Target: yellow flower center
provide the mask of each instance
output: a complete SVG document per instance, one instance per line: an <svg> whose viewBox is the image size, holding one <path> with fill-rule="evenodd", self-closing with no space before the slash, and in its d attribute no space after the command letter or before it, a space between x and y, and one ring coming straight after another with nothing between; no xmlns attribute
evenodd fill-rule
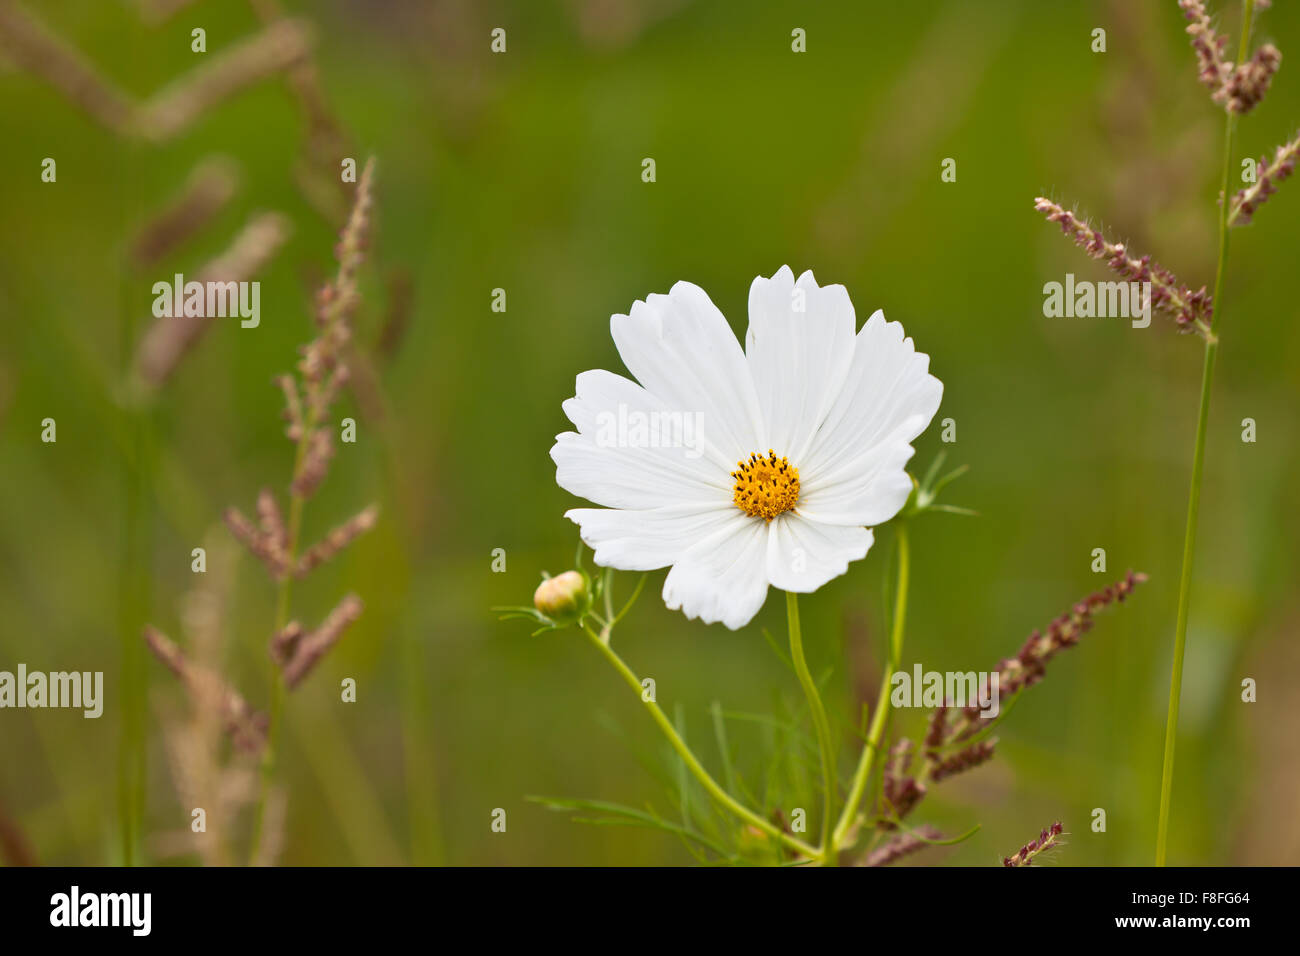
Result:
<svg viewBox="0 0 1300 956"><path fill-rule="evenodd" d="M770 522L773 518L794 508L799 498L800 482L798 469L789 463L786 457L777 458L774 451L770 449L766 457L753 453L747 461L738 462L738 470L731 473L735 481L733 499L735 505L750 516L761 517Z"/></svg>

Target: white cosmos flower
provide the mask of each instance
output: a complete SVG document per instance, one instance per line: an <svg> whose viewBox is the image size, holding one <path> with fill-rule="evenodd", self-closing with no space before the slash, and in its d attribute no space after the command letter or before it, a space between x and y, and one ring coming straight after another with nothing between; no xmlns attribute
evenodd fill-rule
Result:
<svg viewBox="0 0 1300 956"><path fill-rule="evenodd" d="M818 286L810 271L795 279L787 266L770 278L756 277L749 291L749 325L743 352L725 318L701 288L679 281L667 295L654 294L611 319L612 338L633 380L600 369L581 373L563 410L578 430L559 434L551 452L560 487L604 507L569 510L599 565L640 572L671 566L662 593L668 607L736 630L751 620L763 605L769 585L792 592L812 592L865 556L874 539L869 527L889 520L904 506L913 486L904 468L914 451L909 443L925 429L939 407L943 388L898 322L887 322L879 310L856 332L855 310L843 285Z"/></svg>

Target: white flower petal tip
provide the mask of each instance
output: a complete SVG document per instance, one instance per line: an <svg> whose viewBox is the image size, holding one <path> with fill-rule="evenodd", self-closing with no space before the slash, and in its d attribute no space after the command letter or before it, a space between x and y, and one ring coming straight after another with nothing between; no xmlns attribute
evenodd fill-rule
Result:
<svg viewBox="0 0 1300 956"><path fill-rule="evenodd" d="M559 435L551 452L560 486L603 507L567 511L600 566L639 571L670 567L663 589L664 604L694 619L740 629L760 611L770 586L801 593L813 592L866 555L874 540L870 527L888 521L904 507L913 487L906 469L915 441L937 413L944 389L901 326L876 310L858 330L854 308L844 285L819 286L810 270L797 277L784 265L772 277L756 277L749 290L749 324L742 347L722 314L700 287L684 281L634 304L627 314L611 317L611 334L631 378L600 370L581 373L564 410L576 430Z"/></svg>
<svg viewBox="0 0 1300 956"><path fill-rule="evenodd" d="M784 516L771 522L769 530L767 561L767 575L772 585L786 591L801 593L814 592L831 580L846 573L850 563L865 557L874 541L872 529L831 525L806 519L800 516Z"/></svg>

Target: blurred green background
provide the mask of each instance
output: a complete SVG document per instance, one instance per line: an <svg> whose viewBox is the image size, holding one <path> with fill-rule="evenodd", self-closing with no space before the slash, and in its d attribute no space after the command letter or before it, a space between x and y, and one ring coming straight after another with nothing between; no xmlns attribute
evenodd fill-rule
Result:
<svg viewBox="0 0 1300 956"><path fill-rule="evenodd" d="M1135 567L1151 581L1054 665L1003 726L994 762L934 789L914 819L974 838L915 860L993 864L1058 818L1072 834L1058 864L1150 864L1201 350L1159 314L1145 331L1119 320L1043 318L1044 282L1108 276L1032 210L1037 194L1071 204L1196 287L1213 279L1221 114L1199 85L1176 2L711 3L663 0L288 2L314 25L319 82L354 157L377 156L377 209L357 338L378 372L387 415L342 403L361 425L305 514L309 540L373 499L384 508L379 528L294 591L294 615L315 624L347 589L367 600L364 617L288 703L283 863L650 864L691 862L681 844L663 833L580 825L525 799L538 794L673 806L638 756L664 750L638 703L581 636L498 622L490 606L528 603L540 571L570 567L577 538L548 453L578 371L620 366L607 318L682 278L701 284L743 335L748 283L784 264L848 286L861 319L881 307L930 355L958 441L943 447L936 424L917 444L916 471L942 449L972 469L947 495L981 517L929 516L917 522L906 659L936 670L988 670L1072 602ZM227 504L250 510L259 487L283 488L292 462L271 380L312 334L310 290L331 272L336 226L300 188L304 163L337 169L338 156L313 155L301 104L278 75L220 102L177 138L154 145L115 135L0 53L0 590L0 668L104 670L108 702L98 722L71 711L0 711L0 802L43 863L117 863L121 637L152 621L180 642L192 547L231 540L218 521ZM1169 861L1195 864L1300 863L1300 716L1295 486L1300 294L1295 242L1300 186L1285 186L1232 241L1188 646ZM779 594L739 633L664 610L661 570L616 642L716 770L709 707L764 712L798 700L798 685L759 633L785 641ZM150 314L152 282L196 271L258 210L280 210L294 225L293 237L262 273L262 327L218 321L147 410L142 512L128 515L130 425L119 374ZM262 27L252 5L200 0L152 22L145 3L64 0L23 6L129 94L142 99ZM883 655L888 532L867 559L802 604L806 643L843 737ZM239 192L194 238L144 270L128 263L136 235L210 154L230 155L240 166ZM273 590L255 559L237 551L223 597L226 673L255 705L264 707ZM194 862L173 840L191 821L174 785L161 730L184 706L176 681L149 658L145 860ZM1285 60L1267 100L1240 124L1239 156L1269 154L1300 123L1300 74ZM1260 15L1257 35L1300 57L1300 15L1285 3ZM739 724L729 729L738 771L763 772L763 735ZM125 526L142 530L143 573L123 572ZM357 678L357 703L338 702L339 680ZM507 54L489 52L492 28L507 29ZM58 183L40 182L42 158L57 158ZM1258 680L1258 703L1240 702L1242 678ZM189 51L193 27L207 30L207 55ZM39 441L43 418L57 419L57 445ZM807 53L791 53L792 28L807 30ZM1239 440L1244 417L1259 423L1256 444ZM943 158L957 159L957 182L940 182ZM507 810L507 833L491 832L492 809ZM1107 549L1108 573L1090 571L1096 547ZM641 182L642 158L656 159L657 182ZM506 289L508 311L490 311L494 288ZM1106 833L1089 829L1096 807L1107 811ZM1107 30L1106 53L1090 50L1096 27Z"/></svg>

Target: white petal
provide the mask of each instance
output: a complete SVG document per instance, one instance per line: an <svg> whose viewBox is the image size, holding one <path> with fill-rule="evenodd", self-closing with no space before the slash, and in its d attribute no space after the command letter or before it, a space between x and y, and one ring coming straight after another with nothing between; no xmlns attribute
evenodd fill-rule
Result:
<svg viewBox="0 0 1300 956"><path fill-rule="evenodd" d="M878 310L859 331L851 369L841 392L814 439L805 462L800 462L801 488L799 511L814 520L839 525L879 524L891 518L904 504L912 486L903 469L914 452L909 443L928 426L940 404L943 384L928 372L929 357L917 352L899 323L886 321Z"/></svg>
<svg viewBox="0 0 1300 956"><path fill-rule="evenodd" d="M746 354L767 429L764 442L755 450L761 452L771 448L801 468L814 434L840 392L850 368L854 351L855 311L843 285L818 286L810 270L794 280L790 268L783 266L771 279L755 278L749 292L749 324L746 340Z"/></svg>
<svg viewBox="0 0 1300 956"><path fill-rule="evenodd" d="M731 501L732 489L726 476L716 484L707 484L678 460L663 456L637 456L632 449L599 447L590 436L567 432L557 436L550 455L557 465L556 480L560 486L571 493L607 507L644 510L674 504L693 504L705 507Z"/></svg>
<svg viewBox="0 0 1300 956"><path fill-rule="evenodd" d="M582 541L595 550L594 560L597 565L632 571L649 571L673 564L695 542L723 528L734 528L733 515L740 513L729 501L719 507L689 506L670 506L648 510L572 509L564 515L579 525Z"/></svg>
<svg viewBox="0 0 1300 956"><path fill-rule="evenodd" d="M673 410L701 414L703 434L727 460L724 476L755 449L761 427L761 417L753 383L738 341L724 317L701 288L687 282L677 282L667 295L655 294L633 304L630 314L611 317L611 333L624 364L646 390Z"/></svg>
<svg viewBox="0 0 1300 956"><path fill-rule="evenodd" d="M564 401L564 411L579 431L559 435L551 453L557 464L557 483L568 491L609 507L645 509L672 503L730 501L732 484L728 473L732 465L699 434L702 427L694 416L671 412L665 404L632 381L602 369L582 373L577 377L575 397Z"/></svg>
<svg viewBox="0 0 1300 956"><path fill-rule="evenodd" d="M831 525L854 526L872 526L882 524L896 515L906 502L912 488L912 482L904 467L915 451L908 442L886 440L875 445L843 467L842 471L830 475L814 473L808 481L801 483L800 498L797 507L799 513L811 520ZM912 425L905 423L901 430L906 431Z"/></svg>
<svg viewBox="0 0 1300 956"><path fill-rule="evenodd" d="M667 608L681 610L690 618L699 618L706 623L721 622L734 631L749 622L763 605L769 585L765 570L767 529L764 522L745 515L737 509L733 509L735 517L727 520L722 528L692 544L678 559L668 574L663 589L663 597Z"/></svg>
<svg viewBox="0 0 1300 956"><path fill-rule="evenodd" d="M805 593L815 591L831 579L845 573L849 563L865 556L873 542L873 532L868 528L836 526L818 523L798 514L787 513L774 519L768 528L767 575L772 585L787 591Z"/></svg>

